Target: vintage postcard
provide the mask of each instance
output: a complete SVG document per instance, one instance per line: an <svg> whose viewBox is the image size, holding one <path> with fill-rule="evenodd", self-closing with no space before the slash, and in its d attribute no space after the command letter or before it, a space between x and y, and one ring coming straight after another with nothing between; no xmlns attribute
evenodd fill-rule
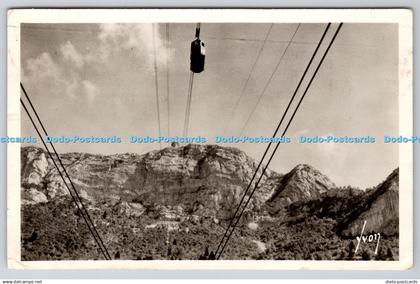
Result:
<svg viewBox="0 0 420 284"><path fill-rule="evenodd" d="M412 89L412 12L406 9L11 9L8 14L8 112L7 137L1 137L2 143L7 143L7 235L9 268L21 269L315 269L394 270L409 269L413 262L413 143L420 143L420 137L413 136Z"/></svg>

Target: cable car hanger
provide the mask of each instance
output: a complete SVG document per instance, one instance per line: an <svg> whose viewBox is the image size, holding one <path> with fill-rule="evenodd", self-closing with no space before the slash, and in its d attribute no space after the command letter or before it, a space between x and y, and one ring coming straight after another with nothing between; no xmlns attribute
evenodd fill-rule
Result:
<svg viewBox="0 0 420 284"><path fill-rule="evenodd" d="M190 70L194 73L200 73L204 70L205 58L205 46L204 42L200 40L200 27L201 27L200 23L197 23L195 35L195 40L191 42L190 64Z"/></svg>
<svg viewBox="0 0 420 284"><path fill-rule="evenodd" d="M199 23L197 23L196 28L196 32L195 37L199 39L200 33L201 24Z"/></svg>
<svg viewBox="0 0 420 284"><path fill-rule="evenodd" d="M184 128L183 133L183 137L187 137L188 133L190 112L191 112L191 105L193 85L194 77L194 73L200 73L204 70L205 56L205 47L204 43L200 39L200 30L201 26L200 23L197 23L195 34L195 39L191 42L190 59L190 75L187 100L185 112Z"/></svg>

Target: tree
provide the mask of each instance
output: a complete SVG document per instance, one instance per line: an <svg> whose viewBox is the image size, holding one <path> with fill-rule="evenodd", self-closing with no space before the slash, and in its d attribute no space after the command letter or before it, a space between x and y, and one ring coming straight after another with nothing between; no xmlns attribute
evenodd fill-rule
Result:
<svg viewBox="0 0 420 284"><path fill-rule="evenodd" d="M386 255L384 253L382 248L380 247L379 246L377 254L375 258L377 260L386 260Z"/></svg>
<svg viewBox="0 0 420 284"><path fill-rule="evenodd" d="M362 260L370 260L371 258L371 257L370 253L366 250L363 251L361 257L362 255Z"/></svg>
<svg viewBox="0 0 420 284"><path fill-rule="evenodd" d="M355 247L353 242L351 241L349 244L348 251L349 249L348 254L348 259L352 259L354 256Z"/></svg>
<svg viewBox="0 0 420 284"><path fill-rule="evenodd" d="M394 260L393 253L390 247L389 249L388 247L387 251L387 255L386 256L388 260Z"/></svg>

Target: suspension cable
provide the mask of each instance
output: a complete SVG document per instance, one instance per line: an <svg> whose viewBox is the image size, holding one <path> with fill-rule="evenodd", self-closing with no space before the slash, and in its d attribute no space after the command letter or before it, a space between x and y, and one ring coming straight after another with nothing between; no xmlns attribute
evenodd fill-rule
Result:
<svg viewBox="0 0 420 284"><path fill-rule="evenodd" d="M262 172L258 180L255 185L238 217L233 225L227 228L233 227L231 231L222 238L221 242L218 248L223 244L218 256L216 254L216 260L220 258L233 233L233 232L246 208L252 198L253 195L257 189L260 182L266 171L280 144L280 142L278 142ZM325 58L337 36L343 24L340 23L329 44L322 57L309 82L292 115L287 124L285 129L282 134L282 138L285 135L292 121L304 98L315 77L319 70ZM237 207L239 208L241 204ZM226 239L224 237L227 235Z"/></svg>
<svg viewBox="0 0 420 284"><path fill-rule="evenodd" d="M266 35L257 53L257 55L253 63L249 73L238 97L233 108L232 114L226 125L226 129L228 129L232 120L236 113L237 109L238 106L247 88L248 84L261 55L274 24L271 24L266 33Z"/></svg>
<svg viewBox="0 0 420 284"><path fill-rule="evenodd" d="M278 69L285 55L291 44L301 25L300 23L299 23L292 36L286 47L280 57L275 68L271 74L263 89L258 98L257 102L255 103L253 108L242 128L241 128L239 136L241 136L246 128L251 119L259 104L266 91Z"/></svg>
<svg viewBox="0 0 420 284"><path fill-rule="evenodd" d="M193 84L194 76L194 72L190 72L189 83L188 92L187 103L185 113L184 128L183 133L183 137L187 137L188 133L189 125L189 121L191 105L192 95Z"/></svg>
<svg viewBox="0 0 420 284"><path fill-rule="evenodd" d="M170 127L170 89L169 87L170 77L169 62L168 64L169 58L168 60L169 55L169 51L168 53L169 48L170 30L170 28L169 23L166 23L166 70L166 83L167 103L167 117L168 137L170 137L170 132L171 134Z"/></svg>
<svg viewBox="0 0 420 284"><path fill-rule="evenodd" d="M63 174L54 159L43 138L30 113L22 99L19 99L22 105L29 118L45 148L49 156L57 170L65 185L69 192L69 193L81 214L93 237L98 246L105 258L105 259L110 260L112 259L104 243L93 222L91 217L83 203L79 194L75 187L54 146L52 142L49 142L54 152L56 157L72 187L75 194L73 194L70 188L65 179ZM30 99L22 83L20 85L22 90L32 109L45 135L49 136L43 124Z"/></svg>
<svg viewBox="0 0 420 284"><path fill-rule="evenodd" d="M304 78L316 55L331 25L330 22L326 27L308 63L302 76L301 77L299 82L284 112L279 123L278 123L277 127L272 136L273 139L279 130L287 113L288 113L290 107L302 83ZM266 148L266 149L250 181L249 182L247 187L243 194L238 206L233 216L232 217L228 227L227 227L222 240L225 238L229 231L229 229L232 225L241 205L246 197L258 172L271 146L272 142L270 142ZM216 250L216 255L220 248L222 241L221 241L218 246Z"/></svg>
<svg viewBox="0 0 420 284"><path fill-rule="evenodd" d="M191 109L192 94L194 78L194 72L191 71L190 73L188 91L186 107L185 114L184 122L183 137L187 137L189 128L189 121ZM200 39L200 36L201 24L199 23L196 24L196 28L195 35L196 39Z"/></svg>
<svg viewBox="0 0 420 284"><path fill-rule="evenodd" d="M159 93L158 74L157 61L156 44L155 25L153 22L152 27L153 46L154 64L154 70L155 86L156 104L157 112L158 132L159 138L161 135L161 127L160 112L159 97ZM162 149L162 145L160 141L159 144L160 149Z"/></svg>

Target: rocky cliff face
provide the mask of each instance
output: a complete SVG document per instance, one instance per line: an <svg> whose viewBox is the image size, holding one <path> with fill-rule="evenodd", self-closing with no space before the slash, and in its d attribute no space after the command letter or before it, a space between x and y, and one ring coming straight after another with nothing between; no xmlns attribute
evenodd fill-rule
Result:
<svg viewBox="0 0 420 284"><path fill-rule="evenodd" d="M224 219L229 217L242 196L244 191L256 168L257 163L243 152L237 149L208 145L189 145L184 147L166 148L160 151L155 151L142 155L124 154L108 156L73 153L63 154L61 158L73 182L85 198L93 202L98 202L102 200L113 202L123 201L135 207L161 207L167 214L193 214L211 216ZM22 173L23 203L29 203L45 202L58 196L67 195L67 190L52 162L44 151L38 148L28 147L22 149ZM260 207L272 193L274 185L281 176L268 170L264 176L249 208Z"/></svg>
<svg viewBox="0 0 420 284"><path fill-rule="evenodd" d="M349 223L343 233L346 235L353 235L360 234L364 223L366 220L366 225L364 231L366 234L379 232L386 235L398 234L399 214L399 172L396 168L386 179L386 180L370 192L367 192L359 208L357 208L347 221Z"/></svg>
<svg viewBox="0 0 420 284"><path fill-rule="evenodd" d="M286 206L299 201L307 201L319 198L324 194L336 187L334 183L330 181L328 177L324 175L314 168L308 165L301 164L297 166L279 180L278 184L275 188L273 194L267 202L267 206L271 213L276 213Z"/></svg>
<svg viewBox="0 0 420 284"><path fill-rule="evenodd" d="M31 204L43 202L47 202L53 198L63 195L65 195L65 191L64 184L59 176L52 163L47 158L47 153L42 150L43 149L32 147L24 147L21 152L21 192L22 204Z"/></svg>
<svg viewBox="0 0 420 284"><path fill-rule="evenodd" d="M170 237L182 242L184 253L170 254L173 259L192 259L206 247L217 246L217 242L238 204L257 166L257 162L238 149L209 145L188 145L181 147L171 147L141 155L133 154L120 154L107 156L78 153L67 153L59 156L79 193L85 201L101 233L107 241L107 245L125 259L164 258ZM372 190L365 192L350 188L340 189L322 173L310 166L301 164L284 175L267 170L247 209L246 217L237 229L238 233L233 237L231 246L226 253L229 258L259 258L306 259L317 255L290 254L290 250L299 246L304 254L313 249L307 246L321 246L317 242L327 236L340 244L331 249L338 251L348 240L340 240L342 236L346 238L360 234L360 225L367 221L366 232L379 232L390 235L398 234L398 170L394 171L385 181ZM80 249L66 248L68 240L60 240L65 236L79 235L83 240L94 246L87 230L82 234L76 229L85 226L80 216L75 213L66 187L46 152L37 147L24 147L21 151L21 177L23 256L27 259L38 259L39 255L56 259L81 259L94 256L88 246L84 247L85 256L77 254ZM55 224L57 215L73 220ZM35 231L40 240L28 242ZM304 238L302 234L314 239L314 244ZM57 228L57 233L50 228L52 221ZM52 247L60 247L60 252L50 251ZM342 259L342 254L337 253L334 259ZM143 251L139 256L133 252ZM67 225L74 223L80 224L76 226Z"/></svg>

